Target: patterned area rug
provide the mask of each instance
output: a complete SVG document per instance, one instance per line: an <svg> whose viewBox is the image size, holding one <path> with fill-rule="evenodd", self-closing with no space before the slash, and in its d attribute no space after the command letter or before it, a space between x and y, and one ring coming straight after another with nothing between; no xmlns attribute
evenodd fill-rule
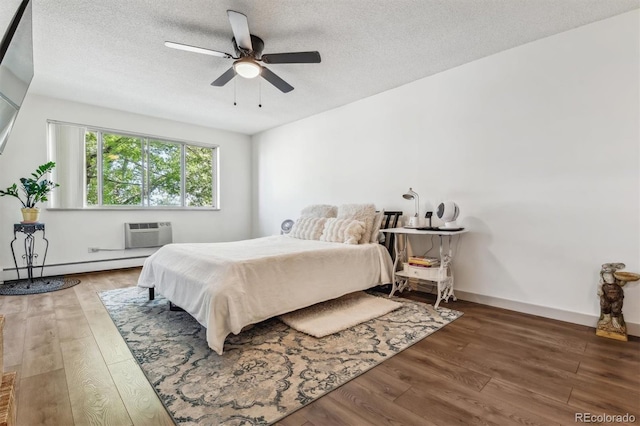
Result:
<svg viewBox="0 0 640 426"><path fill-rule="evenodd" d="M149 302L147 290L133 287L102 292L100 297L135 358L176 423L182 425L261 425L273 423L363 373L461 316L461 312L396 298L404 306L385 315L320 339L296 331L275 318L260 323L239 334L226 337L223 356L219 356L207 346L204 328L187 313L170 311L167 300L159 296Z"/></svg>
<svg viewBox="0 0 640 426"><path fill-rule="evenodd" d="M44 293L60 290L75 286L80 283L80 280L61 276L56 276L54 277L34 278L32 283L27 279L5 282L4 284L0 284L0 295L22 295Z"/></svg>

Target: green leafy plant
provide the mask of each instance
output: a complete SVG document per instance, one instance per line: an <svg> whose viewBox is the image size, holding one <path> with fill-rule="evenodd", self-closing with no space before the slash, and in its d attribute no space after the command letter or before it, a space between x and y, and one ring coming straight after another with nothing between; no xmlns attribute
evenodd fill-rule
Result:
<svg viewBox="0 0 640 426"><path fill-rule="evenodd" d="M46 174L52 171L55 166L55 162L48 162L38 167L35 172L31 173L32 177L26 178L20 178L20 188L16 183L4 190L0 190L0 196L12 196L18 199L22 204L24 208L34 208L37 203L49 200L47 196L49 192L60 185L45 178Z"/></svg>

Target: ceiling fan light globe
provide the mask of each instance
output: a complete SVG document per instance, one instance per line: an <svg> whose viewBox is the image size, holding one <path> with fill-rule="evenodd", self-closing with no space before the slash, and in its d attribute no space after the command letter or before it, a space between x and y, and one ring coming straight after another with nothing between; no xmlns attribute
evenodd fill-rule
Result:
<svg viewBox="0 0 640 426"><path fill-rule="evenodd" d="M254 78L260 75L261 71L261 66L249 59L245 60L239 60L235 62L233 66L236 73L242 77L249 79Z"/></svg>

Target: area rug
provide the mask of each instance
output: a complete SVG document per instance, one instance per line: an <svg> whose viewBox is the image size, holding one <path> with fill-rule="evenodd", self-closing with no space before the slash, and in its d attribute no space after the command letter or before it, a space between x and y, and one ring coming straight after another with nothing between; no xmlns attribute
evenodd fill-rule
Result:
<svg viewBox="0 0 640 426"><path fill-rule="evenodd" d="M321 338L383 315L400 308L402 304L383 297L379 297L363 292L355 292L333 300L321 303L277 317L292 328L317 338Z"/></svg>
<svg viewBox="0 0 640 426"><path fill-rule="evenodd" d="M0 284L0 295L22 295L44 293L60 290L75 286L80 283L79 279L63 277L64 276L53 276L55 277L34 278L32 282L27 279L10 281Z"/></svg>
<svg viewBox="0 0 640 426"><path fill-rule="evenodd" d="M277 421L370 369L461 316L460 312L397 298L392 299L402 303L402 307L382 316L320 339L298 332L275 318L259 323L237 335L226 337L223 356L219 356L207 346L204 328L187 313L170 311L167 300L158 295L150 302L146 289L132 287L101 292L100 296L107 310L141 368L175 422L180 425L267 425Z"/></svg>

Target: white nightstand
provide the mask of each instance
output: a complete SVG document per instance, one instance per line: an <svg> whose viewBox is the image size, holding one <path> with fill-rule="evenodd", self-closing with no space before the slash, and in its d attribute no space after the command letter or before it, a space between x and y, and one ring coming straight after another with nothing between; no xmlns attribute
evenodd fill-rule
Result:
<svg viewBox="0 0 640 426"><path fill-rule="evenodd" d="M409 228L380 229L383 232L396 234L395 243L395 257L390 298L397 291L402 292L408 285L410 278L421 280L431 281L437 283L437 299L434 305L437 308L442 300L448 301L450 297L457 301L454 292L454 278L451 264L453 259L452 240L455 237L460 238L461 234L468 232L467 229L456 231L432 230L420 230ZM398 271L398 264L402 265L408 258L410 254L408 240L408 235L429 236L437 235L439 238L439 244L440 266L431 268L408 267ZM443 239L448 239L448 251L445 253L443 246Z"/></svg>

